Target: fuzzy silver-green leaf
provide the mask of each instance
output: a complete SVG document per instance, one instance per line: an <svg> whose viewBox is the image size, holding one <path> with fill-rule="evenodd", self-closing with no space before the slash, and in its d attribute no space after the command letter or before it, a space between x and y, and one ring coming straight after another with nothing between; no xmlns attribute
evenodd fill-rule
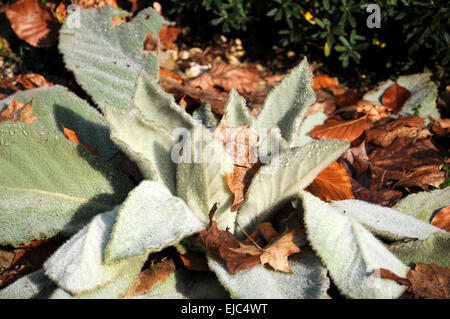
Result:
<svg viewBox="0 0 450 319"><path fill-rule="evenodd" d="M260 130L269 129L277 125L280 128L282 137L288 141L292 145L297 137L300 125L306 113L307 108L315 101L315 95L312 89L312 73L305 58L302 62L289 73L269 94L265 101L262 109L259 113L254 124L255 129L259 132Z"/></svg>
<svg viewBox="0 0 450 319"><path fill-rule="evenodd" d="M372 204L361 200L351 199L352 200L333 201L329 204L334 208L350 216L367 228L375 234L391 240L401 240L407 238L413 238L424 239L436 232L444 232L441 229L395 210L391 208Z"/></svg>
<svg viewBox="0 0 450 319"><path fill-rule="evenodd" d="M401 277L405 278L409 268L398 259L380 242L367 230L351 217L335 209L327 203L306 192L301 192L300 196L304 211L304 218L309 242L328 270L334 282L342 294L352 298L396 298L400 296L406 287L388 279L384 279L377 275L377 270L384 268L389 270Z"/></svg>
<svg viewBox="0 0 450 319"><path fill-rule="evenodd" d="M206 228L207 225L199 220L191 211L183 200L172 195L168 189L159 183L150 181L144 181L131 192L126 200L122 205L120 209L108 244L105 251L105 258L107 262L124 259L132 256L146 254L159 251L168 246L176 243L185 237Z"/></svg>
<svg viewBox="0 0 450 319"><path fill-rule="evenodd" d="M116 9L110 6L105 6L99 9L78 10L70 14L60 31L59 49L62 53L66 67L73 72L77 81L92 97L99 107L103 108L105 102L124 107L133 107L132 98L134 86L139 72L143 69L156 76L158 72L157 58L151 53L144 58L143 43L148 33L152 34L154 39L158 38L158 33L163 24L163 18L154 10L149 8L141 11L130 22L114 25L113 16L131 15L125 11Z"/></svg>
<svg viewBox="0 0 450 319"><path fill-rule="evenodd" d="M15 245L46 237L51 237L59 233L70 236L89 222L93 216L110 209L123 201L132 186L129 180L100 159L92 155L83 147L66 139L62 133L47 130L39 125L37 119L31 124L6 122L0 123L0 165L2 169L0 176L0 244L10 244Z"/></svg>
<svg viewBox="0 0 450 319"><path fill-rule="evenodd" d="M329 140L324 139L312 142L302 147L298 147L285 150L280 153L279 157L274 158L270 163L262 167L255 175L249 187L245 201L238 211L237 222L245 229L251 231L255 229L257 221L255 217L262 221L269 220L276 209L288 201L300 191L306 187L313 181L317 174L342 155L348 147L349 143L345 141L329 139Z"/></svg>

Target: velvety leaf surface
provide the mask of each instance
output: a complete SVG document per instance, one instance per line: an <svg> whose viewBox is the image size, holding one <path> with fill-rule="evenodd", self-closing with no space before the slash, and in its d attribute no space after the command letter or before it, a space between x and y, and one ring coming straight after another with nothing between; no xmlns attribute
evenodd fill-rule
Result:
<svg viewBox="0 0 450 319"><path fill-rule="evenodd" d="M404 198L397 203L393 208L408 215L409 215L426 222L430 222L433 216L433 213L438 211L442 208L446 206L450 205L450 187L447 187L443 189L437 189L432 191L426 192L421 192L409 195Z"/></svg>
<svg viewBox="0 0 450 319"><path fill-rule="evenodd" d="M140 270L148 255L129 258L119 262L108 264L104 264L104 251L111 234L118 213L119 207L116 207L114 210L97 216L93 219L91 223L84 228L57 250L44 264L45 274L54 281L60 287L74 295L79 295L83 293L95 293L94 290L104 287L119 277L124 273L131 274L134 268Z"/></svg>
<svg viewBox="0 0 450 319"><path fill-rule="evenodd" d="M350 216L377 235L393 240L400 240L406 238L413 238L424 239L436 232L443 232L442 230L428 223L418 220L415 218L399 212L394 209L373 204L359 200L354 199L350 200L336 201L331 202L331 206L343 213Z"/></svg>
<svg viewBox="0 0 450 319"><path fill-rule="evenodd" d="M306 192L301 192L300 197L303 205L305 221L309 242L328 270L334 282L343 295L353 298L398 298L405 289L405 287L395 282L376 275L376 270L382 268L388 269L399 277L405 277L409 268L399 260L379 241L373 235L350 216L335 209L329 204L320 200Z"/></svg>
<svg viewBox="0 0 450 319"><path fill-rule="evenodd" d="M209 222L209 213L215 203L219 203L219 207L216 213L216 220L221 228L234 227L235 213L230 213L230 207L233 200L233 196L226 184L226 173L230 173L233 169L233 165L221 142L213 137L211 133L204 127L198 126L192 131L191 138L191 145L183 150L183 157L185 157L185 161L178 164L177 169L177 195L184 199L193 212L200 220L206 224Z"/></svg>
<svg viewBox="0 0 450 319"><path fill-rule="evenodd" d="M118 216L109 241L105 251L105 257L106 261L112 261L149 253L159 251L168 246L176 243L185 237L206 228L206 224L202 223L191 211L182 199L173 196L167 188L157 182L147 181L142 181L130 194L119 210Z"/></svg>
<svg viewBox="0 0 450 319"><path fill-rule="evenodd" d="M0 126L0 165L2 169L0 176L0 243L16 245L45 237L51 237L61 232L65 234L72 234L89 222L91 218L97 214L111 209L125 198L132 186L129 180L100 159L91 155L85 148L67 140L62 133L48 131L40 126L37 122L30 125L20 123L2 122Z"/></svg>
<svg viewBox="0 0 450 319"><path fill-rule="evenodd" d="M256 216L263 222L270 218L275 209L289 200L301 190L310 184L318 173L339 157L350 146L347 141L331 140L324 140L314 141L302 147L298 147L286 150L268 164L262 167L255 175L251 183L247 193L246 200L238 210L237 222L245 229L255 229L257 222L255 218Z"/></svg>
<svg viewBox="0 0 450 319"><path fill-rule="evenodd" d="M289 257L289 266L293 273L284 273L265 268L261 265L257 265L249 269L240 272L232 276L223 263L212 257L208 257L208 263L210 267L218 276L219 280L230 293L232 298L253 299L262 299L266 298L277 299L308 299L327 298L327 290L329 286L329 280L326 275L327 271L312 251L306 251Z"/></svg>
<svg viewBox="0 0 450 319"><path fill-rule="evenodd" d="M443 267L450 267L450 234L442 232L435 232L427 238L423 240L407 241L409 242L393 244L387 248L406 264L422 262L429 264L433 263Z"/></svg>
<svg viewBox="0 0 450 319"><path fill-rule="evenodd" d="M258 132L262 129L270 129L276 125L280 128L282 137L292 144L298 134L299 128L308 108L315 101L315 95L312 89L312 74L305 59L287 75L284 78L269 94L264 103L264 107L257 116L254 126Z"/></svg>
<svg viewBox="0 0 450 319"><path fill-rule="evenodd" d="M26 91L20 91L0 101L0 112L4 110L7 106L15 98L19 101L26 103L33 100L33 113L38 117L37 121L41 126L47 130L53 130L62 132L61 123L67 128L75 131L81 142L93 146L104 160L109 160L118 150L109 137L109 129L106 124L102 115L96 109L64 87L57 85L50 87L44 87L33 89Z"/></svg>
<svg viewBox="0 0 450 319"><path fill-rule="evenodd" d="M98 10L93 9L74 11L67 19L60 31L59 48L63 55L66 67L74 73L78 83L91 95L100 108L104 107L105 102L124 107L132 107L132 97L136 78L143 67L147 72L156 76L158 70L156 57L151 53L145 58L142 51L143 43L147 33L152 33L155 39L163 23L163 18L153 9L142 10L131 22L113 25L113 16L128 15L126 11L118 10L109 6L105 6Z"/></svg>
<svg viewBox="0 0 450 319"><path fill-rule="evenodd" d="M233 87L229 94L228 100L224 110L227 122L231 127L235 127L247 125L251 125L254 119L250 114L248 108L247 108L245 99L241 96L239 94Z"/></svg>

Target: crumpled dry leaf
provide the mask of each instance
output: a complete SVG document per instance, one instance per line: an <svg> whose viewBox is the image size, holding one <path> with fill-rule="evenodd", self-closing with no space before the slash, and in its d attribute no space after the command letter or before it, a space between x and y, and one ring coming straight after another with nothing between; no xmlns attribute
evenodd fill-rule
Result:
<svg viewBox="0 0 450 319"><path fill-rule="evenodd" d="M368 121L372 122L373 121L377 121L387 116L393 112L387 107L382 105L375 105L369 101L363 100L361 100L357 102L357 106L356 111L363 114L367 115L367 117Z"/></svg>
<svg viewBox="0 0 450 319"><path fill-rule="evenodd" d="M39 118L33 114L33 109L32 100L27 103L23 103L19 101L14 98L10 105L0 113L0 122L8 121L19 122L23 122L29 124L31 124L34 120Z"/></svg>
<svg viewBox="0 0 450 319"><path fill-rule="evenodd" d="M431 129L436 135L441 136L447 135L450 134L450 119L433 119L433 123Z"/></svg>
<svg viewBox="0 0 450 319"><path fill-rule="evenodd" d="M231 274L234 274L242 270L250 268L261 262L258 256L249 255L231 251L230 248L239 248L240 246L239 241L229 232L228 228L225 230L218 230L216 221L213 220L214 214L217 207L216 204L210 212L210 224L208 230L204 230L199 233L199 240L204 244L208 251L225 261L228 269Z"/></svg>
<svg viewBox="0 0 450 319"><path fill-rule="evenodd" d="M431 134L425 126L425 117L418 117L412 116L410 117L401 117L398 119L385 118L376 123L373 123L370 128L366 130L367 141L376 145L383 147L390 145L396 137L411 137L420 140L431 136Z"/></svg>
<svg viewBox="0 0 450 319"><path fill-rule="evenodd" d="M319 173L313 181L306 189L308 191L317 197L325 201L351 199L355 198L352 192L352 188L351 179L344 167L335 161Z"/></svg>
<svg viewBox="0 0 450 319"><path fill-rule="evenodd" d="M315 138L333 138L345 140L352 142L358 138L362 135L366 127L367 121L367 117L362 117L354 120L342 121L333 118L327 119L324 125L318 125L312 130L307 134Z"/></svg>
<svg viewBox="0 0 450 319"><path fill-rule="evenodd" d="M49 8L44 5L38 0L22 0L10 5L4 7L6 15L11 24L11 26L17 36L31 45L37 47L50 47L56 44L59 30L60 24Z"/></svg>
<svg viewBox="0 0 450 319"><path fill-rule="evenodd" d="M450 299L450 267L440 267L434 264L417 263L415 269L408 272L407 278L411 284L411 286L403 297L408 298L443 299Z"/></svg>
<svg viewBox="0 0 450 319"><path fill-rule="evenodd" d="M156 285L160 283L165 281L175 270L175 266L174 262L170 259L166 258L157 263L151 265L150 268L143 270L135 280L131 287L124 293L123 297L130 297L138 295L143 294L148 291Z"/></svg>
<svg viewBox="0 0 450 319"><path fill-rule="evenodd" d="M443 208L432 218L431 224L435 226L445 230L450 233L450 206L448 206Z"/></svg>
<svg viewBox="0 0 450 319"><path fill-rule="evenodd" d="M346 91L343 94L336 96L336 104L341 107L346 106L354 105L358 103L361 99L363 95L363 93L357 90L352 89Z"/></svg>
<svg viewBox="0 0 450 319"><path fill-rule="evenodd" d="M259 137L253 130L249 129L247 125L236 127L229 127L227 123L225 115L224 115L216 129L214 130L213 135L224 144L227 152L233 160L234 165L242 166L250 168L257 163L256 146Z"/></svg>
<svg viewBox="0 0 450 319"><path fill-rule="evenodd" d="M0 99L12 94L20 90L27 90L43 86L53 86L53 84L45 79L42 75L38 74L21 74L16 77L5 79L0 82Z"/></svg>
<svg viewBox="0 0 450 319"><path fill-rule="evenodd" d="M174 43L182 31L182 29L174 26L167 26L165 24L159 32L159 36L161 43L161 49L164 50L171 50L176 48L175 44Z"/></svg>
<svg viewBox="0 0 450 319"><path fill-rule="evenodd" d="M245 195L252 179L255 174L259 170L260 166L259 161L250 167L247 167L235 165L232 173L226 173L226 181L227 185L230 190L234 195L234 199L231 208L232 212L236 211L241 205L245 199Z"/></svg>
<svg viewBox="0 0 450 319"><path fill-rule="evenodd" d="M210 215L210 226L208 230L201 231L198 238L204 243L207 249L225 261L228 269L231 274L235 274L242 270L250 268L259 263L263 265L268 264L275 270L286 272L291 272L288 262L288 258L291 254L301 252L300 247L307 245L306 232L304 229L297 229L289 231L280 236L270 223L266 223L260 224L254 232L243 242L238 241L227 229L224 231L217 229L217 223L213 220L214 210ZM266 247L262 248L255 242L259 236L263 237L268 244ZM249 239L253 244L247 244Z"/></svg>
<svg viewBox="0 0 450 319"><path fill-rule="evenodd" d="M63 129L63 133L66 138L71 141L80 145L83 145L90 153L94 155L98 155L98 153L96 149L92 146L88 144L82 143L79 139L75 131L69 129L65 127L64 126L61 122L60 124Z"/></svg>
<svg viewBox="0 0 450 319"><path fill-rule="evenodd" d="M210 71L202 74L196 78L188 81L188 84L193 87L199 88L204 91L216 91L215 87L219 87L228 92L233 86L240 94L251 94L255 89L254 83L255 84L262 81L258 74L248 68L235 66L222 63L218 63L213 65Z"/></svg>
<svg viewBox="0 0 450 319"><path fill-rule="evenodd" d="M407 89L403 87L396 83L393 84L384 91L382 98L382 104L387 107L391 109L394 113L398 113L402 108L407 99L411 96L411 92Z"/></svg>
<svg viewBox="0 0 450 319"><path fill-rule="evenodd" d="M312 88L313 90L317 90L326 88L330 88L339 86L339 82L337 78L335 77L331 78L330 76L326 74L321 74L323 75L314 76L313 79L313 83Z"/></svg>
<svg viewBox="0 0 450 319"><path fill-rule="evenodd" d="M205 92L194 88L190 86L180 84L178 81L170 77L165 76L162 74L160 78L160 84L164 91L173 95L177 101L183 97L198 101L198 106L202 103L210 103L212 111L217 114L224 115L224 107L228 98L228 94L225 92Z"/></svg>
<svg viewBox="0 0 450 319"><path fill-rule="evenodd" d="M13 281L42 267L42 265L47 258L62 244L62 238L51 238L53 239L33 240L28 244L15 246L11 251L8 247L4 250L0 248L0 289ZM9 264L2 264L2 256L6 257L5 262L9 262ZM5 269L1 271L3 266Z"/></svg>
<svg viewBox="0 0 450 319"><path fill-rule="evenodd" d="M438 187L445 180L445 172L440 170L445 163L445 158L430 139L416 140L416 137L397 137L389 146L382 148L377 148L369 154L369 159L374 180L378 179L376 189L380 189L390 181L399 181L393 186L415 186L420 187L425 190L428 190L428 186Z"/></svg>
<svg viewBox="0 0 450 319"><path fill-rule="evenodd" d="M288 263L288 257L293 254L301 251L300 247L306 245L306 233L304 229L294 229L280 236L263 249L259 248L254 245L240 243L240 248L229 248L230 251L255 256L260 256L261 265L269 264L274 269L279 271L291 273L291 270Z"/></svg>

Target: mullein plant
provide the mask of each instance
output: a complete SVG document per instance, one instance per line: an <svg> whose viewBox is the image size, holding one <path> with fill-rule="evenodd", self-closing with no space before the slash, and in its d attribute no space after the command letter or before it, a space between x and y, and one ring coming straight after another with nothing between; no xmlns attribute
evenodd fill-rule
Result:
<svg viewBox="0 0 450 319"><path fill-rule="evenodd" d="M61 86L16 93L17 100L33 101L33 109L38 118L31 125L10 122L0 123L4 147L0 148L0 164L9 168L0 178L1 195L0 210L0 243L13 245L59 234L73 236L44 263L43 269L22 278L0 291L0 298L114 298L129 297L126 293L138 276L149 255L170 246L182 247L185 242L195 245L195 234L208 228L210 209L219 202L214 218L220 230L227 228L238 237L243 238L242 230L252 231L259 222L271 220L281 207L296 198L296 209L285 223L305 226L311 248L289 258L290 273L284 273L258 265L231 276L222 261L207 253L208 264L219 280L207 273L196 277L195 286L186 284L192 277L179 269L165 281L139 297L144 298L172 297L295 298L328 298L329 275L343 295L354 298L396 298L405 290L404 286L379 276L377 270L385 268L402 277L407 276L408 264L423 256L427 261L448 266L449 237L445 232L429 224L433 211L448 204L448 189L425 193L425 203L410 196L397 208L391 209L356 200L326 203L303 191L321 170L340 157L349 148L349 143L341 140L306 140L305 134L311 123L304 119L307 109L315 100L312 84L312 74L305 59L270 92L257 118L250 114L243 98L233 89L225 108L226 121L231 128L246 125L260 136L256 151L263 165L251 180L243 203L236 212L231 211L233 196L226 183L226 174L233 172L233 160L222 143L210 132L218 124L209 107L204 105L191 116L158 86L153 69L145 67L154 59L150 54L143 61L135 57L136 53L125 46L129 34L144 34L150 30L156 34L163 22L154 10L144 10L131 23L111 27L109 19L118 12L111 8L80 11L80 29L72 30L66 25L62 28L60 45L66 64L103 112L105 117ZM117 147L138 165L144 179L135 189L128 179L100 158L109 159ZM84 147L65 140L58 128L58 122L76 130L82 140L96 147L100 156L92 156ZM104 55L99 57L81 46L94 46L107 42ZM388 247L376 237L389 241L397 241L417 237L418 241ZM114 69L115 55L127 57L131 71L124 66ZM135 76L134 92L129 95L129 80ZM416 210L421 210L422 220L409 213ZM122 81L125 89L117 93L114 88ZM11 97L0 103L1 110L11 101ZM76 40L89 40L75 48ZM80 50L80 55L72 55L71 50ZM82 72L91 67L90 77ZM127 74L124 81L119 80L122 73ZM138 64L143 71L136 74ZM104 36L102 41L92 39ZM437 251L433 245L444 248Z"/></svg>

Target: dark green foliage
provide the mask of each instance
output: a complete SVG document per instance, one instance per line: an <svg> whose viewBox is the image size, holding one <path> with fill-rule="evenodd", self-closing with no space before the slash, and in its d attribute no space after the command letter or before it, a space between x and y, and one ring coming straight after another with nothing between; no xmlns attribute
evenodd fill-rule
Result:
<svg viewBox="0 0 450 319"><path fill-rule="evenodd" d="M260 25L266 25L277 30L277 37L281 45L299 48L305 52L312 47L320 48L324 56L338 57L344 67L352 63L360 63L361 59L369 60L378 59L377 64L385 67L400 66L403 71L410 69L414 62L415 67L434 69L439 77L443 77L450 61L450 36L446 29L450 24L450 7L447 1L433 0L385 0L373 2L379 5L381 16L381 28L368 28L366 21L373 11L367 12L365 6L372 1L342 0L315 0L309 1L287 0L203 0L199 1L169 0L166 6L170 7L166 13L173 19L196 15L198 24L198 14L208 18L209 24L217 27L224 33L246 31L251 34L261 32Z"/></svg>

